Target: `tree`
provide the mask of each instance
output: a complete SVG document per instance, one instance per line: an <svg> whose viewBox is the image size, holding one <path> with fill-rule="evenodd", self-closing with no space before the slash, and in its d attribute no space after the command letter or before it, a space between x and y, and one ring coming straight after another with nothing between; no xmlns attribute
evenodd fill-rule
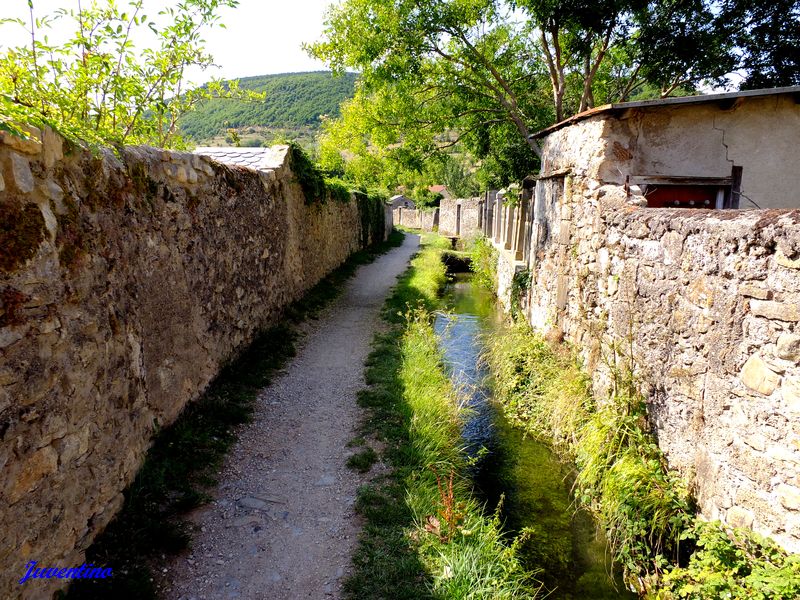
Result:
<svg viewBox="0 0 800 600"><path fill-rule="evenodd" d="M800 85L800 0L775 0L768 2L760 2L753 0L727 0L722 3L720 14L723 32L730 36L734 43L739 64L737 66L746 73L740 89L755 89L765 87L775 87Z"/></svg>
<svg viewBox="0 0 800 600"><path fill-rule="evenodd" d="M144 0L131 0L123 10L112 0L83 7L79 0L77 10L60 9L51 15L36 17L33 0L28 0L30 19L28 23L17 20L4 20L3 25L16 24L26 28L31 37L29 46L10 49L0 56L0 128L24 136L17 124L49 125L71 138L97 144L106 142L144 144L166 147L184 147L177 125L179 117L210 97L238 95L236 83L213 82L199 88L186 89L185 72L191 66L210 67L213 59L203 50L202 29L220 25L217 14L220 7L236 7L239 0L181 0L160 10L158 19L165 23L160 26L145 14ZM72 22L74 32L65 43L57 46L49 43L45 32L58 21ZM135 48L134 41L136 30L149 30L155 38L153 47Z"/></svg>
<svg viewBox="0 0 800 600"><path fill-rule="evenodd" d="M340 72L350 68L362 72L359 91L340 121L328 125L327 134L346 132L353 145L345 147L355 156L385 159L413 154L423 161L437 152L460 145L483 161L477 175L482 182L504 182L534 168L539 150L530 133L601 103L692 92L703 82L724 83L726 75L741 67L749 72L749 83L774 75L790 83L797 74L797 27L791 32L779 24L779 12L759 6L752 0L523 0L347 0L329 10L323 39L308 50ZM798 0L778 0L795 26Z"/></svg>
<svg viewBox="0 0 800 600"><path fill-rule="evenodd" d="M528 92L536 83L536 63L531 61L518 27L508 6L491 0L398 0L391 2L380 0L348 0L329 10L324 39L308 48L313 55L327 62L337 72L353 67L362 71L363 94L388 89L405 104L412 103L412 114L424 114L415 120L418 127L437 129L440 134L449 123L473 116L472 129L504 121L512 123L533 152L539 153L538 146L529 137L534 116L542 107L539 102L529 103L537 96Z"/></svg>

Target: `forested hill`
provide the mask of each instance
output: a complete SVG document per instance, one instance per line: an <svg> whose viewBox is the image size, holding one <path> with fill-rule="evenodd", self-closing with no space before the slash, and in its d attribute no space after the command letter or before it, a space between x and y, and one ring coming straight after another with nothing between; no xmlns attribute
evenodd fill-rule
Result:
<svg viewBox="0 0 800 600"><path fill-rule="evenodd" d="M308 128L316 129L319 125L321 115L338 116L340 102L353 96L356 74L348 73L335 77L329 72L310 72L267 75L240 79L240 88L267 93L263 101L249 102L233 100L210 100L181 119L180 126L183 133L198 142L206 141L222 134L229 128L241 129L246 128L284 128L289 129Z"/></svg>

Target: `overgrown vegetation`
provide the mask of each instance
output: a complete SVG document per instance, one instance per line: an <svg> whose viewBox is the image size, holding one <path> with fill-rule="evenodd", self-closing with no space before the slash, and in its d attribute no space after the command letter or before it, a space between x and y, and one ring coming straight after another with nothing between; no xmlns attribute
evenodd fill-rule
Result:
<svg viewBox="0 0 800 600"><path fill-rule="evenodd" d="M367 519L354 560L356 569L345 585L348 597L361 599L476 598L496 599L535 596L537 585L522 567L517 555L517 544L504 539L498 516L487 515L473 497L466 472L467 460L462 452L457 406L452 385L442 367L430 311L438 305L438 296L445 282L445 269L439 252L449 246L448 240L428 235L422 250L413 260L385 305L384 317L391 327L388 333L376 335L373 351L367 361L366 379L370 387L359 393L359 403L369 410L363 436L378 438L386 447L383 459L393 470L360 490L357 508Z"/></svg>
<svg viewBox="0 0 800 600"><path fill-rule="evenodd" d="M594 514L605 529L615 561L622 566L627 583L645 596L665 600L675 598L751 598L790 599L800 595L800 558L791 557L770 542L749 531L728 529L717 523L704 523L697 518L689 491L681 477L668 469L666 461L649 429L645 403L629 373L617 372L610 397L596 400L591 396L588 378L569 351L554 348L524 322L514 322L491 337L487 357L495 377L495 394L509 419L526 432L553 443L555 448L576 465L575 498Z"/></svg>
<svg viewBox="0 0 800 600"><path fill-rule="evenodd" d="M181 515L208 501L207 490L216 483L216 477L225 455L236 439L236 427L250 420L258 392L269 383L275 372L293 355L298 333L297 324L307 318L315 318L321 309L334 299L359 265L371 262L378 255L402 243L403 234L393 233L389 241L353 254L342 266L323 279L299 301L286 309L284 322L261 333L244 354L224 369L201 398L187 407L177 421L159 434L135 480L125 492L125 503L121 512L87 552L87 561L112 567L114 578L91 580L76 580L65 595L71 600L93 599L144 600L157 598L151 570L163 563L163 555L177 553L188 546L192 534Z"/></svg>
<svg viewBox="0 0 800 600"><path fill-rule="evenodd" d="M470 255L471 259L470 268L474 274L474 282L479 285L491 291L495 291L497 287L497 251L486 237L482 236L478 236L474 241L470 250Z"/></svg>
<svg viewBox="0 0 800 600"><path fill-rule="evenodd" d="M359 211L361 242L365 246L378 240L382 240L385 234L385 196L379 193L370 192L363 190L352 190L348 182L335 178L328 178L314 163L308 155L298 144L293 142L289 144L291 156L291 166L294 177L303 190L306 204L325 203L330 199L342 203L347 203L354 197Z"/></svg>

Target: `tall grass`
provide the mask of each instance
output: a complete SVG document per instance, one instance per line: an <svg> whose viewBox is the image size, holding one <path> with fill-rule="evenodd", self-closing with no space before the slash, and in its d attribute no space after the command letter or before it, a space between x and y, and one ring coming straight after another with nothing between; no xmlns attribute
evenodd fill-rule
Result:
<svg viewBox="0 0 800 600"><path fill-rule="evenodd" d="M617 385L609 397L597 400L591 396L589 382L574 356L562 347L553 347L522 321L507 325L488 339L486 359L493 370L496 396L510 420L527 432L553 442L555 448L576 465L575 499L592 511L605 530L615 561L622 567L626 582L643 596L661 599L694 598L698 599L739 598L787 599L800 597L800 557L790 557L773 543L750 532L725 528L718 523L705 523L697 517L686 482L667 467L666 460L649 428L644 399L636 393L633 385ZM626 380L626 373L617 373L619 382Z"/></svg>
<svg viewBox="0 0 800 600"><path fill-rule="evenodd" d="M497 289L497 252L489 240L486 237L480 236L474 240L470 246L471 268L475 275L474 279L476 283L484 287L493 291Z"/></svg>
<svg viewBox="0 0 800 600"><path fill-rule="evenodd" d="M535 597L538 586L517 558L517 545L505 539L497 513L488 515L472 495L472 485L466 474L467 461L462 450L458 410L454 389L444 370L432 324L431 310L438 305L438 296L445 281L445 270L440 257L444 244L434 238L413 260L385 305L385 319L392 324L388 333L376 336L373 351L367 361L366 379L369 386L358 395L361 405L369 409L363 435L379 439L385 446L383 457L392 471L360 490L357 507L367 520L354 560L356 569L345 585L349 598L380 598L503 599Z"/></svg>

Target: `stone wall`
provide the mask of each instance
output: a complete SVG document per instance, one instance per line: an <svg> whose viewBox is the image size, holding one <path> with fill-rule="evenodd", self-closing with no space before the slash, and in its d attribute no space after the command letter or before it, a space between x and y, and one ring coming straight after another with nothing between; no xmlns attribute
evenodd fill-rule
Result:
<svg viewBox="0 0 800 600"><path fill-rule="evenodd" d="M581 127L568 127L550 136L545 144L544 169L536 187L536 201L526 208L528 217L512 223L496 223L501 296L508 306L513 274L523 268L531 269L532 285L522 301L527 318L535 328L572 343L581 353L599 398L609 389L612 368L633 369L648 400L651 425L671 465L691 480L703 516L768 534L790 551L800 552L800 210L719 211L682 209L649 209L632 206L623 186L611 181L606 146L589 131L602 123L591 119ZM513 244L508 235L519 236L528 244ZM511 212L495 210L495 218L505 219ZM521 260L513 248L526 247Z"/></svg>
<svg viewBox="0 0 800 600"><path fill-rule="evenodd" d="M524 302L529 321L542 332L557 332L581 351L599 398L610 385L610 365L632 365L647 397L652 426L671 465L691 479L704 517L751 528L773 537L790 551L800 552L800 211L752 211L726 214L672 209L640 209L610 212L594 223L578 219L571 224L568 244L555 243L541 252L532 270L533 284ZM508 251L500 250L500 295L508 308L512 275L521 268Z"/></svg>
<svg viewBox="0 0 800 600"><path fill-rule="evenodd" d="M259 331L279 318L282 308L300 296L352 253L383 233L383 225L366 233L357 201L307 204L285 154L275 169L261 172L220 165L205 157L145 148L125 148L118 157L108 152L95 156L73 147L48 131L27 142L3 134L0 150L0 463L2 581L0 597L42 597L64 581L51 579L49 588L16 585L28 560L49 566L80 566L86 548L122 506L122 492L137 473L155 430L173 421L187 403L199 396L226 361L235 357Z"/></svg>
<svg viewBox="0 0 800 600"><path fill-rule="evenodd" d="M474 234L480 230L482 218L482 201L476 197L472 199L442 199L440 203L439 231L442 235L466 237Z"/></svg>
<svg viewBox="0 0 800 600"><path fill-rule="evenodd" d="M402 226L414 229L419 229L423 231L435 231L439 224L439 209L427 210L397 208L392 211L393 217L393 222Z"/></svg>

